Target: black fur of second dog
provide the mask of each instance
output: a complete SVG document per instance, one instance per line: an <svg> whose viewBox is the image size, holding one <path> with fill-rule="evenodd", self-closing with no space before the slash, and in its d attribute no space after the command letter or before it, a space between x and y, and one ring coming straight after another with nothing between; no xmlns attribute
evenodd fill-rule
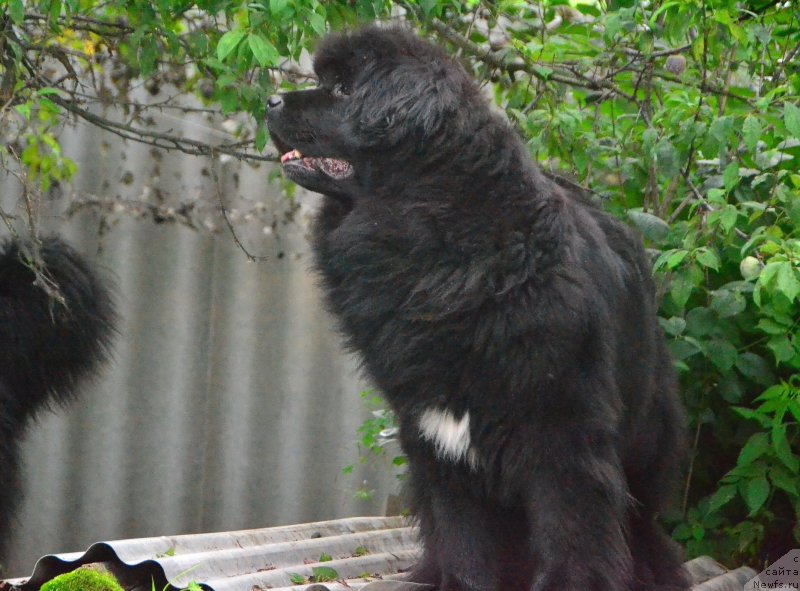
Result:
<svg viewBox="0 0 800 591"><path fill-rule="evenodd" d="M36 276L24 261L27 256L16 241L6 241L0 248L0 551L10 532L13 514L20 493L19 470L19 445L27 424L41 409L70 402L77 394L77 388L82 379L95 372L107 358L115 320L111 294L105 283L81 256L59 238L44 239L40 252L44 274L56 284L63 298L63 303L52 299L45 290L34 284Z"/></svg>
<svg viewBox="0 0 800 591"><path fill-rule="evenodd" d="M401 445L408 456L413 510L419 522L425 554L409 579L434 584L444 591L578 591L675 590L688 588L677 550L655 521L678 479L685 456L684 419L670 359L657 320L651 268L640 241L624 225L551 182L532 163L524 145L505 121L493 113L467 72L440 49L403 30L371 28L324 39L313 60L320 87L271 97L267 120L287 177L325 197L314 227L314 250L329 305L372 379L384 393L399 422Z"/></svg>

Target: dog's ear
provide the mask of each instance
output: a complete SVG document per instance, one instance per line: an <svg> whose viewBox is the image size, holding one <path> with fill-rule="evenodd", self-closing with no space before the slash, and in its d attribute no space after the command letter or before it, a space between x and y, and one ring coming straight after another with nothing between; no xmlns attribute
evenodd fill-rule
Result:
<svg viewBox="0 0 800 591"><path fill-rule="evenodd" d="M351 120L354 127L353 132L365 146L393 146L407 138L412 138L416 141L429 139L440 134L443 123L458 110L463 87L457 71L440 62L425 63L415 60L413 62L400 64L381 72L375 72L367 83L361 85L352 100L359 110Z"/></svg>

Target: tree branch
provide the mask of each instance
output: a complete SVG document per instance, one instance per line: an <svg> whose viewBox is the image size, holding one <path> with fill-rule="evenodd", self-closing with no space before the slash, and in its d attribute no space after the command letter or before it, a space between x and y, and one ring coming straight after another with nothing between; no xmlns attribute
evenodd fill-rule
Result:
<svg viewBox="0 0 800 591"><path fill-rule="evenodd" d="M279 159L277 154L261 155L238 150L242 143L213 145L201 141L184 138L170 134L147 130L111 120L97 115L79 107L72 102L55 95L51 95L51 100L71 113L100 128L130 140L167 150L176 150L190 155L205 156L214 156L220 154L225 154L241 160L260 162L275 162Z"/></svg>
<svg viewBox="0 0 800 591"><path fill-rule="evenodd" d="M524 72L546 82L551 81L592 90L606 89L632 102L637 103L635 97L623 91L607 77L600 78L576 77L567 76L560 72L544 73L542 68L523 59L507 59L511 50L494 50L477 44L466 38L452 27L436 19L425 21L416 7L406 4L414 12L421 21L426 23L444 38L469 55L491 67L509 73ZM652 59L686 51L691 45L684 45L677 48L655 52L649 55L641 54L642 60L648 62L639 67L630 68L642 76ZM750 105L750 99L710 84L705 80L696 88L705 92L738 100ZM661 72L653 70L651 76L662 80L688 86L692 85L680 78ZM630 55L637 50L623 49L623 53Z"/></svg>

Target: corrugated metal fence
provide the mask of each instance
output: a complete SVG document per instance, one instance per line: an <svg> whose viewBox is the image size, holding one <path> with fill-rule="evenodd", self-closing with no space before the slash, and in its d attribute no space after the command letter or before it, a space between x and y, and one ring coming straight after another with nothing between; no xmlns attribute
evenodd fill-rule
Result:
<svg viewBox="0 0 800 591"><path fill-rule="evenodd" d="M357 394L368 385L358 380L354 360L343 353L331 320L321 307L307 251L301 208L298 224L278 225L277 233L265 233L257 222L239 228L249 251L269 256L265 262L250 263L225 232L217 237L169 223L155 224L112 213L104 224L95 212L83 212L64 224L57 218L68 198L47 205L43 227L56 228L81 251L98 259L118 281L122 322L114 363L73 408L42 416L25 440L25 496L3 575L24 577L42 554L83 549L96 540L262 527L355 515L380 514L394 480L386 470L364 471L345 477L340 470L357 459L356 430L368 414ZM265 202L268 210L285 208L277 185L267 183L268 169L171 153L156 156L147 148L83 126L62 133L64 152L77 162L79 173L72 186L77 196L115 196L157 204L160 196L216 199L215 167L226 203L243 210ZM158 127L206 141L217 139L220 127L197 116L190 122L164 114ZM11 207L19 190L14 179L0 177L0 195L5 206ZM372 502L355 500L354 493L365 477L377 491Z"/></svg>

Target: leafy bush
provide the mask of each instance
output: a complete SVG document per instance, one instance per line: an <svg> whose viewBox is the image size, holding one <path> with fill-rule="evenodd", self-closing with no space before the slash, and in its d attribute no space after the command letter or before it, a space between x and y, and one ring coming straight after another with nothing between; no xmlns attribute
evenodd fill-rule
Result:
<svg viewBox="0 0 800 591"><path fill-rule="evenodd" d="M661 321L682 379L693 439L693 456L674 533L692 555L709 553L731 563L774 561L800 540L796 524L800 507L798 422L800 418L800 341L798 337L800 281L800 176L796 172L800 150L800 63L796 58L800 36L797 5L740 8L737 3L725 1L688 1L633 5L606 12L583 9L594 17L590 23L578 21L545 38L518 38L514 45L527 60L534 78L509 85L496 94L530 139L531 151L556 170L564 170L601 197L606 207L640 227L654 254L654 268L662 288ZM570 83L553 84L554 75L575 77Z"/></svg>
<svg viewBox="0 0 800 591"><path fill-rule="evenodd" d="M667 517L691 555L709 553L732 565L746 561L758 566L798 544L800 382L799 297L800 293L800 174L797 167L800 154L800 9L794 1L670 0L586 2L501 0L497 2L426 0L393 3L379 0L259 0L245 4L228 0L184 1L0 0L0 126L10 138L0 164L9 161L28 191L68 180L76 167L60 149L54 129L68 114L130 139L192 154L226 154L253 160L276 159L260 154L268 139L263 120L265 99L278 88L313 81L285 60L299 58L325 30L374 18L407 18L456 52L527 139L531 154L564 183L580 185L605 208L640 228L651 251L660 289L662 324L679 370L689 411L693 454L678 512ZM131 81L140 78L150 89L166 82L228 113L247 111L255 123L234 142L213 147L142 126L149 106L133 104L131 121L119 122L89 112L83 92L94 90L104 101L128 104ZM384 414L361 430L366 448L380 449L373 435L390 427ZM65 66L59 78L41 66L54 61ZM96 85L108 71L113 87ZM73 83L79 79L94 81L87 89Z"/></svg>

